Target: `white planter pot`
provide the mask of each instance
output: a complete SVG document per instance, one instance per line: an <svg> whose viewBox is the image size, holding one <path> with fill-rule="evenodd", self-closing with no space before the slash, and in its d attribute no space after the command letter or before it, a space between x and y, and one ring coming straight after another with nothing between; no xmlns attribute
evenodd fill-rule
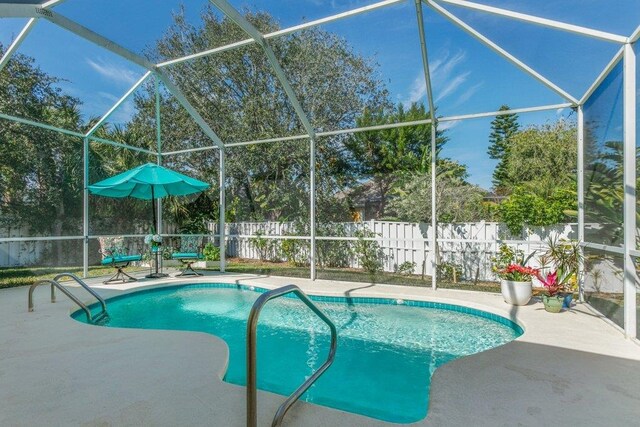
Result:
<svg viewBox="0 0 640 427"><path fill-rule="evenodd" d="M511 281L505 280L501 280L501 292L505 302L509 304L518 306L525 305L530 301L532 294L532 281L522 282Z"/></svg>

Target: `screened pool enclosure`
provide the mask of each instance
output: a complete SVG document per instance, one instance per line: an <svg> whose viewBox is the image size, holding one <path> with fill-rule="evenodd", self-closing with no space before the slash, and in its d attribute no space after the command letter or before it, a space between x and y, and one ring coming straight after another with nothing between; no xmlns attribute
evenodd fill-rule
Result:
<svg viewBox="0 0 640 427"><path fill-rule="evenodd" d="M253 267L302 277L353 280L364 270L367 280L439 286L444 283L465 283L470 287L496 280L490 265L501 244L529 253L542 253L547 241L564 237L579 242L584 258L579 276L580 296L636 338L638 229L637 162L639 1L631 0L612 2L486 0L479 3L461 0L311 1L287 2L231 0L137 1L75 0L0 2L0 278L11 269L80 266L86 274L100 262L97 239L103 236L125 236L130 251L145 252L143 237L151 231L148 204L134 200L113 200L89 195L87 185L143 163L156 162L210 183L212 190L197 198L161 200L157 211L166 242L186 234L200 234L211 247L220 247L219 271ZM522 145L500 146L509 137L513 141L539 141L529 152ZM531 211L550 212L544 220L532 220ZM547 168L547 182L537 178ZM516 197L532 203L517 206ZM515 163L517 155L532 162Z"/></svg>

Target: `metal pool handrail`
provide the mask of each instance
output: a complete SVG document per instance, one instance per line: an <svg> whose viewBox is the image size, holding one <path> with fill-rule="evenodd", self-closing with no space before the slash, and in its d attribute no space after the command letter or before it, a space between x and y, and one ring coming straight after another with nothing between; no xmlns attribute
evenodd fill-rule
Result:
<svg viewBox="0 0 640 427"><path fill-rule="evenodd" d="M75 275L71 273L60 273L52 280L58 282L60 278L64 277L68 277L72 279L98 300L101 305L102 311L104 313L106 313L107 309L105 300L96 292L91 288L82 280Z"/></svg>
<svg viewBox="0 0 640 427"><path fill-rule="evenodd" d="M247 351L246 355L247 361L247 427L257 427L257 374L256 363L257 347L256 330L260 312L264 305L271 300L290 293L294 294L322 320L328 325L331 331L331 342L328 356L324 364L299 387L287 399L278 409L272 423L272 427L279 426L288 410L329 367L334 361L337 345L337 330L334 324L310 299L297 285L287 285L261 294L252 306L247 323Z"/></svg>
<svg viewBox="0 0 640 427"><path fill-rule="evenodd" d="M84 312L89 323L92 323L108 316L104 299L99 295L84 282L76 276L70 273L61 273L54 277L54 279L45 279L37 281L30 286L28 293L28 312L34 312L33 297L33 292L38 285L48 283L51 287L51 302L55 303L56 299L55 294L55 288L57 288L81 308ZM93 319L90 311L86 305L61 284L57 281L63 277L70 277L86 290L100 302L102 309L101 313L94 319Z"/></svg>

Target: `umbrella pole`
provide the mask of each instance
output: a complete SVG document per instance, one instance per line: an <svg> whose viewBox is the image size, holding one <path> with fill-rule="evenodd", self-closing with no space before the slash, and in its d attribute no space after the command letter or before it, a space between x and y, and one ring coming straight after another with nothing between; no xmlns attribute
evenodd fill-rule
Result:
<svg viewBox="0 0 640 427"><path fill-rule="evenodd" d="M158 227L156 215L155 198L154 192L154 188L155 187L151 186L151 201L153 220L153 234L157 234Z"/></svg>

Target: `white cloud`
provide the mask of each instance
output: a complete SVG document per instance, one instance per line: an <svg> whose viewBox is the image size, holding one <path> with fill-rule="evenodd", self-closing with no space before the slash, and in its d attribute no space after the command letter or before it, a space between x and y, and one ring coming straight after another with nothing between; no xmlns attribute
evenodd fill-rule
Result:
<svg viewBox="0 0 640 427"><path fill-rule="evenodd" d="M445 98L451 94L457 91L460 86L466 82L471 72L465 72L465 73L453 76L444 83L439 91L434 90L434 94L438 94L434 101L437 102Z"/></svg>
<svg viewBox="0 0 640 427"><path fill-rule="evenodd" d="M458 107L466 102L477 92L479 88L483 86L483 82L481 82L474 85L467 89L460 95L452 106L452 108Z"/></svg>
<svg viewBox="0 0 640 427"><path fill-rule="evenodd" d="M121 82L132 86L139 78L138 73L125 67L110 63L102 59L93 60L86 57L87 64L105 78L117 82Z"/></svg>
<svg viewBox="0 0 640 427"><path fill-rule="evenodd" d="M438 58L436 58L431 66L431 71L433 83L444 81L450 77L455 72L457 67L464 62L466 58L466 53L462 50L458 50L453 56L448 49L443 49L439 54Z"/></svg>
<svg viewBox="0 0 640 427"><path fill-rule="evenodd" d="M450 120L452 121L448 121L438 122L437 129L440 131L442 131L453 128L463 121L461 120Z"/></svg>
<svg viewBox="0 0 640 427"><path fill-rule="evenodd" d="M431 84L434 92L434 102L438 102L446 98L456 94L465 87L471 76L471 71L467 70L463 68L467 56L465 51L461 50L453 52L448 49L442 49L436 58L430 65ZM426 85L423 70L420 69L404 101L404 105L408 105L421 99L426 96ZM467 88L459 95L454 104L459 105L469 100L474 93L482 86L481 82Z"/></svg>
<svg viewBox="0 0 640 427"><path fill-rule="evenodd" d="M113 102L114 103L118 101L118 97L110 93L102 91L97 92L97 94L101 97Z"/></svg>
<svg viewBox="0 0 640 427"><path fill-rule="evenodd" d="M108 121L114 123L122 124L127 122L132 118L136 111L134 102L132 97L124 102L113 112ZM102 116L115 105L119 98L109 93L100 91L98 94L101 99L99 102L100 109L103 110L98 114Z"/></svg>
<svg viewBox="0 0 640 427"><path fill-rule="evenodd" d="M418 101L423 98L426 94L426 82L424 77L424 73L421 71L415 79L413 83L409 94L407 99L403 103L406 108L413 103Z"/></svg>

